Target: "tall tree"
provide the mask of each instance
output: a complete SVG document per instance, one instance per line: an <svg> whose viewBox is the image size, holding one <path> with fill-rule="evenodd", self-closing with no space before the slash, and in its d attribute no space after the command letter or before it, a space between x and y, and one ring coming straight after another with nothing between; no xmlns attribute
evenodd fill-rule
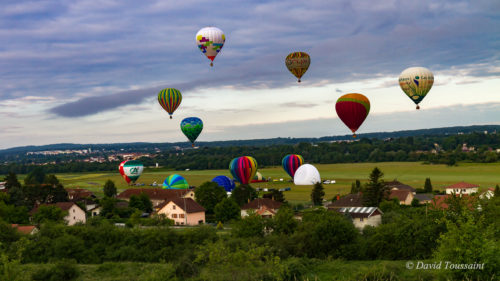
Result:
<svg viewBox="0 0 500 281"><path fill-rule="evenodd" d="M382 178L384 174L376 166L372 171L369 177L369 181L366 185L364 194L363 195L363 202L364 206L371 207L378 207L380 203L383 199L388 197L389 190Z"/></svg>
<svg viewBox="0 0 500 281"><path fill-rule="evenodd" d="M243 184L238 186L232 191L231 198L233 199L237 202L240 207L249 202L257 198L257 194L256 190L249 185L243 185Z"/></svg>
<svg viewBox="0 0 500 281"><path fill-rule="evenodd" d="M214 208L215 218L217 222L220 222L224 223L231 220L235 220L240 218L241 214L240 208L236 202L233 199L229 198L224 198L222 201L217 204Z"/></svg>
<svg viewBox="0 0 500 281"><path fill-rule="evenodd" d="M427 193L431 193L433 189L430 178L426 178L424 186L424 191Z"/></svg>
<svg viewBox="0 0 500 281"><path fill-rule="evenodd" d="M21 186L20 182L18 181L17 176L15 173L11 172L9 172L7 176L4 178L5 184L5 188L8 189L15 187L20 188Z"/></svg>
<svg viewBox="0 0 500 281"><path fill-rule="evenodd" d="M24 179L26 185L31 185L40 184L44 182L46 174L42 167L38 166L37 166L26 176L25 181Z"/></svg>
<svg viewBox="0 0 500 281"><path fill-rule="evenodd" d="M362 191L362 189L361 184L359 180L357 180L351 184L351 192L349 193L353 194L357 194L357 193Z"/></svg>
<svg viewBox="0 0 500 281"><path fill-rule="evenodd" d="M272 221L273 223L273 230L274 230L273 234L284 234L289 235L293 233L297 228L298 224L297 220L294 217L294 211L289 207L285 205L281 206L278 211L274 217Z"/></svg>
<svg viewBox="0 0 500 281"><path fill-rule="evenodd" d="M195 195L196 201L206 209L206 213L210 214L214 214L214 207L225 198L227 198L227 194L224 188L220 186L216 183L207 181L195 189Z"/></svg>
<svg viewBox="0 0 500 281"><path fill-rule="evenodd" d="M275 189L275 190L272 191L272 199L275 201L284 203L285 202L285 198L283 192Z"/></svg>
<svg viewBox="0 0 500 281"><path fill-rule="evenodd" d="M66 211L64 211L60 208L56 206L48 205L41 205L33 216L33 221L38 224L43 223L48 221L57 222L63 222L65 216L69 213Z"/></svg>
<svg viewBox="0 0 500 281"><path fill-rule="evenodd" d="M321 182L319 182L315 184L311 192L311 199L314 205L322 205L324 194L325 196L324 188Z"/></svg>
<svg viewBox="0 0 500 281"><path fill-rule="evenodd" d="M497 184L494 191L494 196L496 197L500 197L500 188L498 184Z"/></svg>
<svg viewBox="0 0 500 281"><path fill-rule="evenodd" d="M105 183L104 187L103 188L104 195L107 197L115 197L117 193L117 190L115 186L114 182L108 179Z"/></svg>

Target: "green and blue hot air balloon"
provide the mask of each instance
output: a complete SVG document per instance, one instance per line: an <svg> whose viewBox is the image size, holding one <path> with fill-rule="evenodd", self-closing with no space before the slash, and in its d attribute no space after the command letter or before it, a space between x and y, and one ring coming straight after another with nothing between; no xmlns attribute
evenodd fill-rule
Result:
<svg viewBox="0 0 500 281"><path fill-rule="evenodd" d="M177 174L172 174L165 179L163 183L163 189L189 189L189 185L185 178Z"/></svg>
<svg viewBox="0 0 500 281"><path fill-rule="evenodd" d="M192 144L193 148L194 147L194 143L195 141L198 137L203 129L203 123L201 119L197 117L188 117L184 119L181 122L180 126L182 131Z"/></svg>

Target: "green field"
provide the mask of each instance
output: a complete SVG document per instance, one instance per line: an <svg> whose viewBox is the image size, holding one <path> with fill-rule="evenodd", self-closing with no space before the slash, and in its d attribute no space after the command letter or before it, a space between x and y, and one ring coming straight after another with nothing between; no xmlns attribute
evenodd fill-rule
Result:
<svg viewBox="0 0 500 281"><path fill-rule="evenodd" d="M330 199L338 193L343 194L348 193L352 182L358 179L366 183L370 171L375 167L379 167L384 173L386 182L396 179L415 188L422 188L426 177L430 177L434 188L439 189L445 186L461 181L479 184L481 190L500 184L500 163L461 163L457 166L435 165L428 165L417 162L384 162L380 163L320 164L316 165L323 179L337 180L335 184L324 185L326 194L325 198ZM57 177L61 180L65 187L72 188L84 188L94 191L98 196L102 194L102 186L107 179L113 180L120 191L129 187L117 171L110 173L99 172L95 173L57 174ZM167 176L173 173L179 174L185 177L191 185L197 186L204 182L209 180L218 175L230 176L229 170L210 170L176 171L160 169L145 169L137 183L143 183L147 186L155 181L160 185ZM311 186L296 186L291 182L289 182L290 178L281 167L258 169L265 178L281 179L285 181L258 183L252 183L252 187L275 188L292 187L292 191L285 192L286 199L295 203L309 201ZM18 177L23 180L24 175Z"/></svg>

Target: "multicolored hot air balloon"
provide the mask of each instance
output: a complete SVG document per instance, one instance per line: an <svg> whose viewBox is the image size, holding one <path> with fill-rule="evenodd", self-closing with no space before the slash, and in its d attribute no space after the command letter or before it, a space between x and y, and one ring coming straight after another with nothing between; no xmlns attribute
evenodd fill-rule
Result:
<svg viewBox="0 0 500 281"><path fill-rule="evenodd" d="M406 69L400 74L399 79L399 83L401 88L410 99L417 105L415 109L420 109L419 104L425 97L432 87L434 81L434 77L431 71L426 68L422 67L412 67Z"/></svg>
<svg viewBox="0 0 500 281"><path fill-rule="evenodd" d="M234 180L239 182L242 184L248 184L257 171L257 161L253 157L247 156L243 156L241 157L235 158L230 162L229 169L234 178Z"/></svg>
<svg viewBox="0 0 500 281"><path fill-rule="evenodd" d="M119 171L122 176L129 185L131 183L129 182L134 182L139 178L142 173L144 168L142 163L136 160L128 160L121 162L119 166Z"/></svg>
<svg viewBox="0 0 500 281"><path fill-rule="evenodd" d="M196 41L197 45L202 52L207 56L207 58L211 60L210 66L213 66L213 61L222 48L225 42L225 36L222 30L216 27L203 27L196 35Z"/></svg>
<svg viewBox="0 0 500 281"><path fill-rule="evenodd" d="M286 57L285 62L286 66L290 72L298 78L298 82L300 83L301 81L301 77L304 75L308 68L310 64L310 57L307 53L303 52L293 52L295 53L291 53Z"/></svg>
<svg viewBox="0 0 500 281"><path fill-rule="evenodd" d="M180 91L176 89L172 88L168 88L161 90L158 94L158 101L165 111L170 115L170 119L172 119L172 115L175 110L177 109L180 104L182 100L182 96Z"/></svg>
<svg viewBox="0 0 500 281"><path fill-rule="evenodd" d="M203 123L201 119L197 117L189 117L182 120L180 126L181 129L184 134L189 140L192 144L193 148L194 147L194 143L197 138L200 134L203 129Z"/></svg>
<svg viewBox="0 0 500 281"><path fill-rule="evenodd" d="M339 117L343 122L353 133L353 138L357 137L355 133L364 121L368 115L370 110L370 103L367 97L361 94L355 93L351 93L342 96L337 100L336 105L336 112Z"/></svg>
<svg viewBox="0 0 500 281"><path fill-rule="evenodd" d="M282 164L283 168L290 176L293 180L296 170L304 163L304 159L301 155L293 154L287 154L282 160Z"/></svg>
<svg viewBox="0 0 500 281"><path fill-rule="evenodd" d="M212 182L214 182L218 184L219 186L223 187L226 191L227 192L233 192L231 191L235 188L235 184L234 181L230 178L226 176L220 175L222 176L218 176L212 179Z"/></svg>
<svg viewBox="0 0 500 281"><path fill-rule="evenodd" d="M172 174L165 179L163 183L163 189L189 189L189 185L185 178L177 174Z"/></svg>

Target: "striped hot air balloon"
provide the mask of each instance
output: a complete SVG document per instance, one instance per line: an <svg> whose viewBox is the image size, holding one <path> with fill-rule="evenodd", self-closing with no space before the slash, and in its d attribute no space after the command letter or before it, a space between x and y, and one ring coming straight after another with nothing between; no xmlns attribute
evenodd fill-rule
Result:
<svg viewBox="0 0 500 281"><path fill-rule="evenodd" d="M368 115L370 110L370 103L367 97L361 94L355 93L350 93L340 97L336 103L336 112L339 117L343 122L353 133L353 137L357 137L355 133L362 124Z"/></svg>
<svg viewBox="0 0 500 281"><path fill-rule="evenodd" d="M410 99L417 105L415 109L420 109L419 104L425 97L432 87L434 81L434 77L431 71L426 68L422 67L412 67L406 69L400 74L399 79L399 83L401 88Z"/></svg>
<svg viewBox="0 0 500 281"><path fill-rule="evenodd" d="M247 156L243 156L234 159L230 162L229 169L234 178L234 180L239 182L242 184L248 184L255 174L257 170L257 161L253 157Z"/></svg>
<svg viewBox="0 0 500 281"><path fill-rule="evenodd" d="M196 42L198 47L202 53L206 55L207 58L211 60L210 66L213 66L213 61L222 48L225 42L225 36L222 30L216 27L205 27L198 31L196 35Z"/></svg>
<svg viewBox="0 0 500 281"><path fill-rule="evenodd" d="M304 159L301 155L293 154L287 154L282 160L282 164L283 168L290 176L293 180L296 170L304 163Z"/></svg>
<svg viewBox="0 0 500 281"><path fill-rule="evenodd" d="M172 115L174 111L178 108L182 100L182 96L180 91L176 89L172 88L168 88L161 90L158 94L158 101L159 103L166 112L170 115L170 119L172 119Z"/></svg>
<svg viewBox="0 0 500 281"><path fill-rule="evenodd" d="M303 52L293 52L295 53L291 53L286 57L285 62L286 66L291 73L298 78L298 82L300 83L301 81L301 77L304 75L308 68L310 64L310 57L307 53Z"/></svg>
<svg viewBox="0 0 500 281"><path fill-rule="evenodd" d="M185 178L177 174L172 174L165 179L163 183L163 189L189 189L189 185Z"/></svg>

